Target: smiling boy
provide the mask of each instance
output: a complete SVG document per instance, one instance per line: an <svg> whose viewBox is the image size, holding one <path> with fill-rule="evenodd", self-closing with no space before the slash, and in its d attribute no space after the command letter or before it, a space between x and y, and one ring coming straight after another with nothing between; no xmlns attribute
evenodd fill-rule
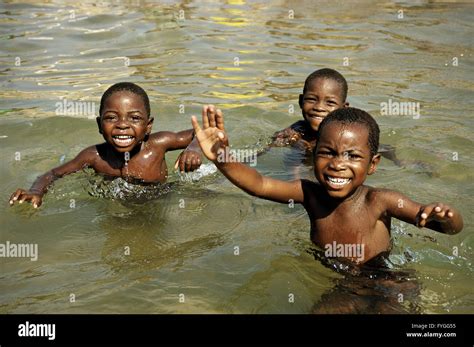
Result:
<svg viewBox="0 0 474 347"><path fill-rule="evenodd" d="M365 263L381 254L389 252L391 247L390 237L391 221L392 217L420 227L425 227L447 234L454 234L460 232L463 226L463 220L458 211L442 203L420 204L395 191L374 188L364 185L367 176L373 174L381 158L377 152L379 143L379 128L374 119L367 113L359 109L347 107L331 112L319 125L319 137L313 154L314 172L317 182L306 180L282 181L261 175L255 170L240 163L218 161L218 154L228 146L227 136L225 132L222 112L211 105L203 108L203 129L193 115L192 123L202 151L232 183L251 195L281 203L301 203L307 211L311 225L311 240L322 249L327 249L328 245L342 245L343 249L349 248L363 250L363 254L347 254L333 253L335 257L347 259L357 264Z"/></svg>
<svg viewBox="0 0 474 347"><path fill-rule="evenodd" d="M315 71L306 78L303 89L303 93L299 95L299 105L301 109L304 120L296 122L285 129L275 133L272 138L272 146L293 146L301 148L311 152L315 146L317 138L319 125L326 116L331 112L337 109L350 106L346 100L347 96L348 88L347 82L343 76L335 70L327 68L323 68Z"/></svg>
<svg viewBox="0 0 474 347"><path fill-rule="evenodd" d="M150 105L148 96L142 88L135 84L127 82L122 82L113 85L102 95L97 126L106 142L88 147L82 151L72 160L47 172L36 180L28 191L18 188L11 196L9 201L10 205L30 201L36 209L41 205L43 196L52 182L63 176L80 170L86 167L90 167L98 173L111 177L117 177L144 182L155 182L164 183L168 176L165 154L167 151L187 148L177 159L175 167L183 171L193 171L201 165L200 149L195 140L191 143L194 133L192 129L179 132L162 131L151 134L153 119L150 115Z"/></svg>
<svg viewBox="0 0 474 347"><path fill-rule="evenodd" d="M325 68L314 71L306 78L303 89L303 93L299 95L299 105L301 109L304 120L297 121L289 127L274 134L270 146L276 147L291 146L304 150L307 155L311 154L316 145L319 126L324 118L331 112L342 108L349 107L349 102L346 101L348 92L348 85L344 76L337 71L329 68ZM393 146L382 144L379 149L379 153L396 164L401 165L401 161L397 159Z"/></svg>

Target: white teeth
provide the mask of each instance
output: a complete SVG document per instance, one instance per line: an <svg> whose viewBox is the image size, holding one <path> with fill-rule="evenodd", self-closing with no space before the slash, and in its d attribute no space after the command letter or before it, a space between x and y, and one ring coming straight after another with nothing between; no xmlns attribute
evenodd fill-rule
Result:
<svg viewBox="0 0 474 347"><path fill-rule="evenodd" d="M134 136L126 135L115 135L113 136L112 136L114 143L119 146L128 146L132 144L134 140Z"/></svg>
<svg viewBox="0 0 474 347"><path fill-rule="evenodd" d="M348 178L341 178L331 177L327 176L328 181L333 184L336 185L341 185L341 186L346 184L349 183L350 179Z"/></svg>

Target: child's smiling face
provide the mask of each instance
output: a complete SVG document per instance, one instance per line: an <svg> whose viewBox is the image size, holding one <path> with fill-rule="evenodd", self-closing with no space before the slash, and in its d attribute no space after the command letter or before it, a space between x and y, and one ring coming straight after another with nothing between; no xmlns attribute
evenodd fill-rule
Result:
<svg viewBox="0 0 474 347"><path fill-rule="evenodd" d="M363 184L367 176L375 172L377 164L380 160L380 155L371 156L368 141L369 132L367 128L360 124L344 124L336 121L326 125L323 132L320 136L314 155L314 170L315 176L319 182L326 190L331 197L341 199L350 196L357 188Z"/></svg>
<svg viewBox="0 0 474 347"><path fill-rule="evenodd" d="M314 131L317 131L322 120L331 112L337 109L348 106L349 104L343 100L343 94L342 87L336 80L328 78L316 78L309 85L304 94L301 94L299 100L299 104L302 110L303 117L309 124Z"/></svg>
<svg viewBox="0 0 474 347"><path fill-rule="evenodd" d="M97 119L100 131L103 135L106 142L113 146L116 151L121 152L131 152L134 148L142 143L146 135L150 134L153 121L153 118L149 118L145 108L144 102L140 96L128 91L120 91L114 93L108 97L104 103L103 113Z"/></svg>

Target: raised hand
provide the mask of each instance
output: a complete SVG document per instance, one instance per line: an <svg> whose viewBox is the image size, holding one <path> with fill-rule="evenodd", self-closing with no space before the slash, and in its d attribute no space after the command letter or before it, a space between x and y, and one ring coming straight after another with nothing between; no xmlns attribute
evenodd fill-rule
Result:
<svg viewBox="0 0 474 347"><path fill-rule="evenodd" d="M197 138L202 151L207 158L212 161L216 161L218 157L220 150L223 150L228 144L228 139L225 132L223 115L221 110L216 108L212 105L203 106L202 117L203 126L201 128L195 116L192 116L192 124Z"/></svg>
<svg viewBox="0 0 474 347"><path fill-rule="evenodd" d="M9 204L14 206L15 202L17 202L21 205L24 201L28 201L31 202L34 208L38 208L42 203L42 194L36 193L31 191L27 191L23 189L17 189L11 196L9 200Z"/></svg>

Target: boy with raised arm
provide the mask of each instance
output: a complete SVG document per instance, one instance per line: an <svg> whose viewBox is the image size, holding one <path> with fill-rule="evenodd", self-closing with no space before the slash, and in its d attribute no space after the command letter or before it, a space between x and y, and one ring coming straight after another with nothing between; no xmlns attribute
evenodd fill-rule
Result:
<svg viewBox="0 0 474 347"><path fill-rule="evenodd" d="M458 211L448 205L440 203L433 203L425 205L415 202L398 192L384 189L379 189L364 185L365 177L374 173L381 158L377 152L379 143L379 128L374 119L365 111L348 107L331 112L319 125L319 137L313 154L314 172L317 182L312 182L307 180L283 181L261 175L255 170L233 160L220 161L222 151L227 151L228 139L225 130L222 112L211 105L203 108L203 128L200 127L196 117L192 116L192 123L202 151L232 183L251 195L281 203L295 202L303 205L309 215L311 226L311 240L322 249L335 248L349 251L340 253L334 249L333 257L348 259L358 264L362 264L382 254L389 252L391 247L390 237L391 217L413 224L447 234L454 234L462 231L463 221Z"/></svg>
<svg viewBox="0 0 474 347"><path fill-rule="evenodd" d="M135 84L127 82L120 82L108 88L102 96L97 121L99 132L106 142L86 148L70 161L49 171L38 177L29 190L17 189L11 196L9 200L10 205L27 201L31 202L34 208L38 208L42 203L42 199L48 188L55 180L59 178L87 167L94 169L96 173L111 177L121 177L125 179L148 183L155 182L164 183L168 176L165 153L172 150L185 149L177 159L175 167L183 171L193 171L201 165L200 149L195 140L192 142L194 133L192 129L178 132L161 131L151 134L153 119L150 114L150 102L147 94L142 88Z"/></svg>

